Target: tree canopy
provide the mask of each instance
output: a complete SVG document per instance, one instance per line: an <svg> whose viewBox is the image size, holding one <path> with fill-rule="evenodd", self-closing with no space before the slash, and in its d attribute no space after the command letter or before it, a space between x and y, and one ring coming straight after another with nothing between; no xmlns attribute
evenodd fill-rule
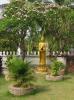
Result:
<svg viewBox="0 0 74 100"><path fill-rule="evenodd" d="M25 57L26 45L26 39L31 40L34 45L39 42L39 41L40 40L35 37L39 37L40 39L41 34L44 34L45 37L48 41L49 45L49 49L54 50L69 50L71 47L71 45L74 46L74 15L74 11L72 9L62 6L50 7L50 5L42 4L43 3L33 2L33 3L23 0L12 0L9 5L5 8L4 14L4 18L1 20L0 21L0 36L2 32L2 35L8 38L7 39L11 40L9 41L13 40L17 46L17 47L20 46L21 50L21 55L23 59ZM28 37L28 32L30 33ZM37 41L35 40L37 39ZM30 43L31 45L31 42Z"/></svg>

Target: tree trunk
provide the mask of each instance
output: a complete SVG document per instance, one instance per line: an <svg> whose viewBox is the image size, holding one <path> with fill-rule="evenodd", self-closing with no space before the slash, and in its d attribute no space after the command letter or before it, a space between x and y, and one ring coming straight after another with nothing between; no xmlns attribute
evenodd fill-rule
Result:
<svg viewBox="0 0 74 100"><path fill-rule="evenodd" d="M24 40L22 40L20 44L21 53L21 57L24 61L25 57L25 53L26 55L25 51L25 47Z"/></svg>
<svg viewBox="0 0 74 100"><path fill-rule="evenodd" d="M24 37L25 39L26 33L25 35L26 32L21 31L20 44L21 53L21 57L24 61L25 58L26 50L25 42ZM24 33L24 34L23 35L23 33Z"/></svg>

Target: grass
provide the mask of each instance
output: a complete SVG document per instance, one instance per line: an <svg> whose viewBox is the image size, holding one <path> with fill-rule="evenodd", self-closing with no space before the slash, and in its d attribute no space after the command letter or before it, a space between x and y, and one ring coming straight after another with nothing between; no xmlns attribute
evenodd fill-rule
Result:
<svg viewBox="0 0 74 100"><path fill-rule="evenodd" d="M8 91L8 88L9 82L5 81L4 77L2 76L0 76L0 100L74 100L74 74L67 74L69 75L65 75L65 79L63 81L53 82L47 81L45 80L45 76L43 75L39 75L35 78L37 78L36 80L36 84L40 86L41 87L35 90L30 94L29 94L22 96L19 97L11 95Z"/></svg>

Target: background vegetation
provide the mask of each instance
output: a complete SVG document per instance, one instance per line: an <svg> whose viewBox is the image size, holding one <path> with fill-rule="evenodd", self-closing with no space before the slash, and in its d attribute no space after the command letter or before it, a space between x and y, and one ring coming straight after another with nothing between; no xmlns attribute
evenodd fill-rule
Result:
<svg viewBox="0 0 74 100"><path fill-rule="evenodd" d="M65 6L64 7L62 6L51 7L41 3L36 2L30 3L32 2L25 2L24 0L20 1L13 0L5 9L4 16L3 20L0 20L0 45L1 43L0 50L16 50L18 46L20 46L22 54L22 58L26 57L25 56L25 51L30 49L31 50L36 49L34 50L38 50L38 44L40 40L41 35L44 34L47 42L48 40L49 48L50 50L59 51L67 51L74 47L74 10Z"/></svg>

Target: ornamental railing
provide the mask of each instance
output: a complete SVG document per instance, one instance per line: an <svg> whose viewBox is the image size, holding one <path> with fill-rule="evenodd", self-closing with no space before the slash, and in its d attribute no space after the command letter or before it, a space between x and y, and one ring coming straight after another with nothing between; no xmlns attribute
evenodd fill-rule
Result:
<svg viewBox="0 0 74 100"><path fill-rule="evenodd" d="M47 54L45 55L50 56L74 56L74 52L68 51L49 51L45 53ZM19 53L15 51L0 51L0 56L5 56L12 55L16 55L19 56L17 55L21 56L21 53ZM39 55L39 51L26 51L25 54L27 56L38 56Z"/></svg>

